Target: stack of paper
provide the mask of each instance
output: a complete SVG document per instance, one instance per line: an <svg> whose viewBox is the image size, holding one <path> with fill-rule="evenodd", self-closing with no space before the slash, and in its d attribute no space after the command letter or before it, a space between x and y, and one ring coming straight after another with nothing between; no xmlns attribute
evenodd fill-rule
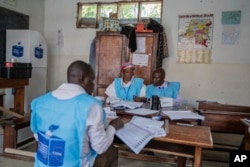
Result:
<svg viewBox="0 0 250 167"><path fill-rule="evenodd" d="M162 127L164 123L164 121L158 121L148 118L137 116L133 116L131 120L131 122L140 126L146 127L149 126L158 127Z"/></svg>
<svg viewBox="0 0 250 167"><path fill-rule="evenodd" d="M250 123L250 119L244 118L245 121L249 123Z"/></svg>
<svg viewBox="0 0 250 167"><path fill-rule="evenodd" d="M130 122L126 124L125 123L124 127L123 127L118 130L117 129L116 135L131 149L134 153L138 154L153 137L153 133L152 133L146 129L142 128L141 127L134 124Z"/></svg>
<svg viewBox="0 0 250 167"><path fill-rule="evenodd" d="M160 111L148 109L142 108L136 108L138 109L133 109L125 110L125 112L134 114L139 115L146 115L158 113Z"/></svg>
<svg viewBox="0 0 250 167"><path fill-rule="evenodd" d="M143 102L139 102L127 101L115 101L117 102L113 102L111 105L114 107L122 107L120 106L125 107L126 107L130 109L133 109L138 108L142 106Z"/></svg>
<svg viewBox="0 0 250 167"><path fill-rule="evenodd" d="M204 120L204 116L198 114L193 112L190 110L186 110L182 111L162 111L162 113L166 115L172 120L187 119L197 119Z"/></svg>
<svg viewBox="0 0 250 167"><path fill-rule="evenodd" d="M110 107L104 107L104 110L106 114L106 117L109 119L113 119L117 118L117 116L116 112L111 110Z"/></svg>
<svg viewBox="0 0 250 167"><path fill-rule="evenodd" d="M154 135L154 137L161 137L166 136L166 132L165 131L163 127L162 129L162 127L164 123L164 121L158 121L153 119L142 117L137 116L133 116L133 117L130 122L131 122L137 125L147 129L153 133Z"/></svg>
<svg viewBox="0 0 250 167"><path fill-rule="evenodd" d="M121 128L117 130L116 135L131 149L134 153L138 154L153 137L163 136L167 136L165 131L161 126L165 123L162 121L157 121L149 118L145 118L136 116L134 116L131 121L126 124Z"/></svg>

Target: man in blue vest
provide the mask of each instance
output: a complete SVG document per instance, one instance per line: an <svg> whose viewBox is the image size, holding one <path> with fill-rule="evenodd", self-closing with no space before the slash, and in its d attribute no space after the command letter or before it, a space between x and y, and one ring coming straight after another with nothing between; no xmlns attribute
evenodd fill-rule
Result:
<svg viewBox="0 0 250 167"><path fill-rule="evenodd" d="M75 61L67 68L67 77L68 83L64 83L53 91L34 99L31 104L31 129L38 143L38 147L35 158L35 166L38 167L58 166L65 167L118 167L118 151L112 144L116 130L123 126L122 120L118 119L112 120L107 128L104 127L106 119L105 114L100 101L91 96L94 89L94 72L90 65L82 61Z"/></svg>
<svg viewBox="0 0 250 167"><path fill-rule="evenodd" d="M155 70L152 75L152 84L146 86L146 96L149 100L153 95L155 95L159 97L164 97L173 98L174 104L175 105L179 105L181 100L180 99L179 94L180 86L180 82L173 82L165 81L165 73L164 69L160 68L159 68Z"/></svg>

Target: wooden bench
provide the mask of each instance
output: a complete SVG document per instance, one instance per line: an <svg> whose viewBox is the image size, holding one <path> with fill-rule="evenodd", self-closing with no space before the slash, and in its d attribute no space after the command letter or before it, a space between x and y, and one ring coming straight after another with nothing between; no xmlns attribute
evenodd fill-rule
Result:
<svg viewBox="0 0 250 167"><path fill-rule="evenodd" d="M30 136L22 140L18 141L18 135L19 131L29 127L30 125L30 116L28 115L21 118L14 118L5 120L1 122L4 132L3 137L3 153L0 154L0 156L16 159L21 160L30 161L34 161L34 153L35 152L22 150L22 147L26 147L30 145L35 143L35 147L36 145L36 144L33 136Z"/></svg>
<svg viewBox="0 0 250 167"><path fill-rule="evenodd" d="M240 120L246 118L250 118L250 106L242 106L225 104L221 104L216 102L198 101L198 112L204 116L205 116L205 120L201 122L202 127L203 126L209 126L211 129L212 134L214 143L214 146L212 150L220 151L224 151L228 152L232 150L236 150L239 149L240 144L241 140L244 135L244 126ZM235 137L237 142L231 140L234 136Z"/></svg>
<svg viewBox="0 0 250 167"><path fill-rule="evenodd" d="M30 126L30 116L26 116L22 118L19 118L7 121L4 123L2 123L3 128L4 130L3 141L4 141L3 145L4 149L7 148L17 148L22 146L30 142L34 141L34 140L33 136L30 137L22 141L18 142L18 131L22 129L26 128Z"/></svg>
<svg viewBox="0 0 250 167"><path fill-rule="evenodd" d="M194 154L194 147L190 146L185 146L177 144L162 142L151 140L142 150L139 154L136 154L132 152L127 145L124 144L119 138L115 137L114 142L114 146L118 148L119 152L119 157L134 159L147 161L171 164L176 164L179 166L186 166L186 164L193 164Z"/></svg>

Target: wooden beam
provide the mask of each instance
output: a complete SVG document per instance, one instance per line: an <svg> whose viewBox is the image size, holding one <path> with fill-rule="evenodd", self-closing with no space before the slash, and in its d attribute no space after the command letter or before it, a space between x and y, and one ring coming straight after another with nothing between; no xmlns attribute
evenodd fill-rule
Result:
<svg viewBox="0 0 250 167"><path fill-rule="evenodd" d="M15 117L19 118L23 118L25 116L22 115L7 109L1 106L0 105L0 110Z"/></svg>
<svg viewBox="0 0 250 167"><path fill-rule="evenodd" d="M34 152L21 150L10 148L5 148L4 152L7 153L11 154L15 154L24 156L33 157L35 156L35 153Z"/></svg>

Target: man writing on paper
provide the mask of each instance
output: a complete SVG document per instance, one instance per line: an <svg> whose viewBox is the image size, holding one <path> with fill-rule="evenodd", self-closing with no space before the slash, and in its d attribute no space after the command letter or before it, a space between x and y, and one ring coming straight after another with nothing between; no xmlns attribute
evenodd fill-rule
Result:
<svg viewBox="0 0 250 167"><path fill-rule="evenodd" d="M146 88L146 96L147 98L151 98L153 95L157 95L159 97L165 97L172 98L173 100L173 105L176 106L180 105L181 100L179 96L180 84L179 82L173 82L165 81L165 73L164 69L160 68L154 71L152 75L152 84L148 85Z"/></svg>
<svg viewBox="0 0 250 167"><path fill-rule="evenodd" d="M124 125L120 119L113 119L105 131L104 124L106 120L106 116L101 104L98 100L91 96L90 96L94 89L94 72L90 65L82 61L75 61L68 67L67 74L68 83L64 83L55 90L39 97L33 100L31 104L31 129L38 143L38 147L35 158L35 167L45 167L50 166L73 167L118 167L118 152L116 148L112 146L113 139L117 129L121 128Z"/></svg>

